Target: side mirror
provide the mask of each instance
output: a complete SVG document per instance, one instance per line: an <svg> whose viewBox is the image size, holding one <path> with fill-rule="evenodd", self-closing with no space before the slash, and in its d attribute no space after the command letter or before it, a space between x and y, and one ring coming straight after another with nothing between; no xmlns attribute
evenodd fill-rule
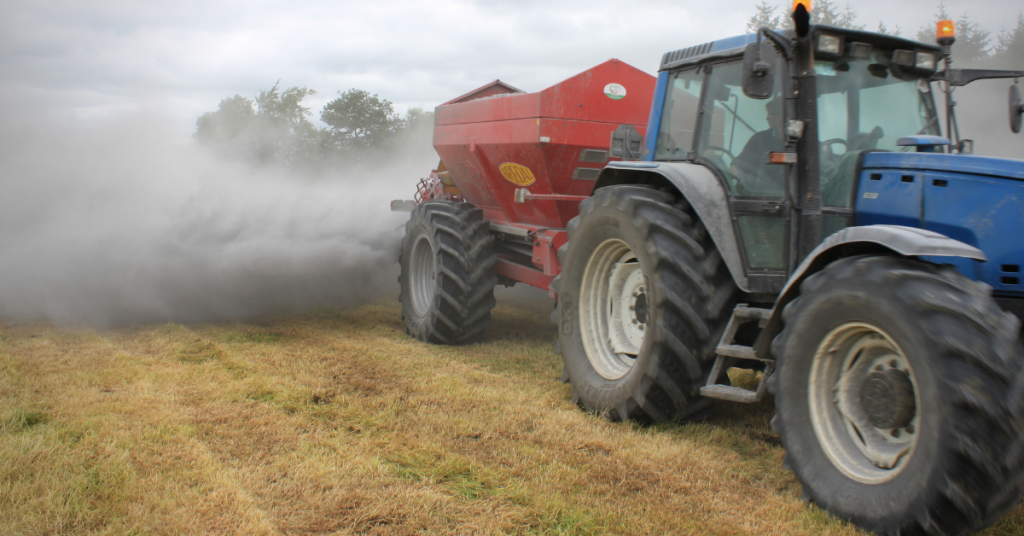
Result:
<svg viewBox="0 0 1024 536"><path fill-rule="evenodd" d="M759 38L758 42L747 45L744 53L742 83L743 92L747 97L757 99L766 99L771 96L774 83L774 73L772 69L776 53L773 46L766 41L762 42Z"/></svg>
<svg viewBox="0 0 1024 536"><path fill-rule="evenodd" d="M1009 104L1010 126L1013 133L1020 133L1022 125L1022 114L1024 114L1024 100L1018 85L1011 85L1009 92Z"/></svg>
<svg viewBox="0 0 1024 536"><path fill-rule="evenodd" d="M620 158L625 161L639 160L643 153L643 137L632 125L620 125L611 135L611 141L609 151L609 156Z"/></svg>

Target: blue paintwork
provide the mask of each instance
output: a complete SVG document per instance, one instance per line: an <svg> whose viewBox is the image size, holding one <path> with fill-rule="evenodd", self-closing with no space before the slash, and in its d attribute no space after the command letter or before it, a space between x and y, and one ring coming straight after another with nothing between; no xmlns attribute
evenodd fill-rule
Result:
<svg viewBox="0 0 1024 536"><path fill-rule="evenodd" d="M644 142L644 146L646 154L642 156L641 160L649 161L653 160L664 102L667 89L669 71L663 70L659 72ZM710 55L718 55L729 52L742 53L747 44L756 42L756 34L751 33L714 41L707 53L687 59L684 65L688 65L701 62Z"/></svg>
<svg viewBox="0 0 1024 536"><path fill-rule="evenodd" d="M698 63L711 56L721 56L735 54L741 54L749 43L757 42L757 34L752 33L727 38L714 41L710 43L710 48L704 53L688 58L684 61L673 65L672 69L693 64ZM708 45L708 43L701 44L693 46L703 46ZM670 51L668 54L675 51Z"/></svg>
<svg viewBox="0 0 1024 536"><path fill-rule="evenodd" d="M648 161L653 161L658 134L660 127L660 121L667 89L668 71L662 71L658 76L650 114L647 126L644 147L646 154L642 155L641 160Z"/></svg>
<svg viewBox="0 0 1024 536"><path fill-rule="evenodd" d="M889 152L868 153L864 160L864 167L904 169L912 171L921 170L928 170L957 173L964 173L1024 180L1024 163L1018 160L1007 159L975 155L953 154L932 154Z"/></svg>
<svg viewBox="0 0 1024 536"><path fill-rule="evenodd" d="M609 166L620 168L651 169L655 169L659 167L660 163L637 161L618 161L609 163Z"/></svg>
<svg viewBox="0 0 1024 536"><path fill-rule="evenodd" d="M709 53L713 54L734 49L741 51L747 44L756 42L757 34L753 33L745 34L714 41Z"/></svg>
<svg viewBox="0 0 1024 536"><path fill-rule="evenodd" d="M1024 297L1024 170L1024 163L1012 160L969 155L930 153L868 153L864 159L864 168L860 177L855 208L857 225L889 223L927 229L977 247L985 253L990 261L981 263L967 259L940 257L928 259L934 262L955 265L963 275L988 283L998 295ZM906 183L904 177L912 179Z"/></svg>

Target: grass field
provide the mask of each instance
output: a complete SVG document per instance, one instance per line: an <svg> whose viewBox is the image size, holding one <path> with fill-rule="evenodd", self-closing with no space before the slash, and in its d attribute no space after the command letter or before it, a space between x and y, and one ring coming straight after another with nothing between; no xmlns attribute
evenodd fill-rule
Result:
<svg viewBox="0 0 1024 536"><path fill-rule="evenodd" d="M770 430L771 400L755 406L719 403L716 417L703 424L641 426L606 422L571 405L570 387L559 382L561 359L550 351L555 337L547 303L500 299L485 342L465 347L437 347L410 340L403 332L398 304L387 301L351 310L277 318L256 324L164 325L105 331L57 329L42 325L1 326L0 335L0 534L739 534L860 534L856 529L803 502L793 474L783 469L778 436ZM1020 508L984 534L1024 534L1024 509Z"/></svg>

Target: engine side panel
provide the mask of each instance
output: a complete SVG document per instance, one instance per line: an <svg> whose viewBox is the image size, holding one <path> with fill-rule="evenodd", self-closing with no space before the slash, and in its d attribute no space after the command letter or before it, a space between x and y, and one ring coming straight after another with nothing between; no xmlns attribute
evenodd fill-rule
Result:
<svg viewBox="0 0 1024 536"><path fill-rule="evenodd" d="M1000 159L954 155L938 155L885 153L872 153L866 157L863 171L860 177L856 210L857 225L893 224L926 229L979 248L990 259L984 263L964 258L926 257L929 261L953 265L966 276L989 284L996 295L1024 297L1024 219L1024 181L1016 177L1017 172L1002 177L979 173L982 169L992 174L1001 171L1005 163ZM992 159L992 166L987 168L979 164Z"/></svg>

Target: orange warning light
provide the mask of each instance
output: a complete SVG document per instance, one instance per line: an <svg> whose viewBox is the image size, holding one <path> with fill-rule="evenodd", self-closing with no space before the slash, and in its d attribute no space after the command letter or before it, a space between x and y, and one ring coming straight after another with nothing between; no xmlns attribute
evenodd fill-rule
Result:
<svg viewBox="0 0 1024 536"><path fill-rule="evenodd" d="M811 12L812 0L794 0L792 7L792 12L796 12L798 6L803 5L806 11L809 13Z"/></svg>
<svg viewBox="0 0 1024 536"><path fill-rule="evenodd" d="M938 39L947 38L955 38L955 26L953 20L942 20L937 23L937 31L936 35Z"/></svg>

